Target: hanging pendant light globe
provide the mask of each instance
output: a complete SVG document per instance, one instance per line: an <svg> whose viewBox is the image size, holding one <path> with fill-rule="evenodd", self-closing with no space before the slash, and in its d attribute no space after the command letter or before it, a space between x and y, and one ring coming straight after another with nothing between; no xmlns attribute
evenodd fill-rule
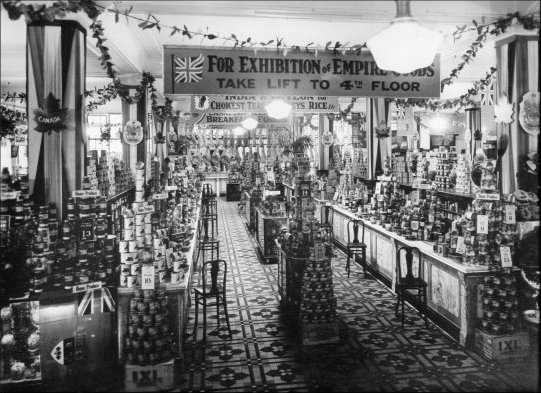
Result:
<svg viewBox="0 0 541 393"><path fill-rule="evenodd" d="M287 117L290 113L292 106L288 104L283 100L279 99L280 100L275 100L269 104L265 106L265 108L269 116L276 119L283 119Z"/></svg>
<svg viewBox="0 0 541 393"><path fill-rule="evenodd" d="M252 117L248 117L242 121L241 124L244 129L248 130L252 130L256 128L258 124L258 121Z"/></svg>
<svg viewBox="0 0 541 393"><path fill-rule="evenodd" d="M400 73L408 73L421 68L429 66L433 61L443 37L439 32L427 28L419 24L410 14L410 1L396 1L397 13L395 18L389 27L369 39L366 43L372 54L378 67L383 70L394 71Z"/></svg>

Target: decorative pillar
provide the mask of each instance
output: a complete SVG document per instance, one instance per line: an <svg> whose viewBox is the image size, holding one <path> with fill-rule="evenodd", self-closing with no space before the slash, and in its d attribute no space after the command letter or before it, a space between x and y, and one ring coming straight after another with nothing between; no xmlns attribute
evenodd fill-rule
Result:
<svg viewBox="0 0 541 393"><path fill-rule="evenodd" d="M506 96L508 100L513 106L513 115L511 123L497 123L497 134L499 139L503 138L508 140L508 146L502 157L500 190L504 193L511 193L520 188L528 188L532 185L524 184L519 184L517 177L519 171L520 155L537 151L539 127L536 134L525 128L520 122L521 110L525 110L520 105L526 93L539 91L539 59L539 35L530 35L517 34L501 39L496 42L497 72L496 100L498 104L502 101L502 97Z"/></svg>
<svg viewBox="0 0 541 393"><path fill-rule="evenodd" d="M319 125L318 130L319 136L318 140L319 158L319 170L327 170L329 165L330 157L330 151L334 145L332 144L328 145L323 143L324 139L324 134L329 133L333 134L333 121L323 114L319 114Z"/></svg>
<svg viewBox="0 0 541 393"><path fill-rule="evenodd" d="M85 113L84 97L86 69L86 31L78 22L64 20L51 23L38 21L27 25L27 105L29 142L28 146L29 168L29 184L32 197L36 203L56 202L58 217L62 217L62 210L72 191L80 188L84 170L86 150ZM65 127L58 132L44 133L37 131L39 116L35 116L35 111L41 108L47 112L46 103L51 93L57 101L59 108L66 109Z"/></svg>

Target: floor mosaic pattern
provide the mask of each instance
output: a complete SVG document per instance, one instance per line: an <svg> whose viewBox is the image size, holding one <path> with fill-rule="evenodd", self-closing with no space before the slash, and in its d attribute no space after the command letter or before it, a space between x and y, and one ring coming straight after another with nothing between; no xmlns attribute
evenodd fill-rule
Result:
<svg viewBox="0 0 541 393"><path fill-rule="evenodd" d="M277 283L277 265L264 265L259 260L242 218L237 212L237 202L225 202L221 199L219 205L221 257L228 262L227 300L232 337L228 336L222 312L219 327L215 306L208 310L206 340L203 339L202 312L194 333L194 306L190 308L185 347L185 368L176 391L235 392L316 391L414 391L418 392L461 391L538 391L538 361L498 363L488 362L472 351L466 351L431 324L425 329L424 322L413 310L406 307L405 328L394 314L395 295L372 277L364 278L360 266L352 266L351 277L347 278L344 255L338 251L333 261L333 277L340 321L340 343L305 349L298 347L294 331L280 313Z"/></svg>

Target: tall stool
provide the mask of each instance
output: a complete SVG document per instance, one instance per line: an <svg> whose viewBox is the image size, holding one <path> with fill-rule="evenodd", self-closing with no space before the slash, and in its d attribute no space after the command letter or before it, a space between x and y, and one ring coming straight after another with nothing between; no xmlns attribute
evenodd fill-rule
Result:
<svg viewBox="0 0 541 393"><path fill-rule="evenodd" d="M328 234L330 238L332 246L334 244L334 233L333 229L334 211L333 206L327 205L321 206L321 218L319 227L325 230Z"/></svg>
<svg viewBox="0 0 541 393"><path fill-rule="evenodd" d="M195 317L193 337L195 337L196 327L198 323L199 304L203 309L203 322L204 338L206 338L206 315L207 307L216 306L218 326L220 326L219 310L220 302L222 304L230 338L231 336L230 322L227 310L226 293L227 264L225 260L218 259L205 262L202 266L201 271L201 285L195 286L194 291L195 297L194 301L195 305ZM215 299L215 304L209 304L206 299ZM207 276L210 271L210 282Z"/></svg>
<svg viewBox="0 0 541 393"><path fill-rule="evenodd" d="M359 219L349 219L346 229L348 234L348 240L346 248L347 250L347 260L346 269L349 279L350 273L350 258L356 263L356 256L359 256L360 258L364 273L364 277L366 277L366 244L364 243L365 225L363 221ZM362 230L361 239L359 242L359 230L362 225ZM351 238L353 231L353 239Z"/></svg>
<svg viewBox="0 0 541 393"><path fill-rule="evenodd" d="M398 317L399 304L401 303L402 321L402 326L404 326L404 302L406 297L416 298L419 304L419 311L425 322L425 326L428 326L427 317L427 282L423 280L422 276L423 266L421 253L417 247L413 247L403 246L398 249L396 258L397 262L396 270L397 274L395 288L397 295L397 301L394 314ZM419 258L416 275L413 272L413 253L415 250ZM402 255L405 255L406 272L405 276L402 275ZM400 253L403 249L406 253ZM416 290L416 293L411 292Z"/></svg>
<svg viewBox="0 0 541 393"><path fill-rule="evenodd" d="M215 222L212 218L208 217L201 217L199 221L198 234L197 256L196 256L194 264L197 266L198 261L201 254L202 254L203 264L208 260L214 260L219 259L219 241L217 237L217 232ZM207 255L210 254L210 258L206 258Z"/></svg>
<svg viewBox="0 0 541 393"><path fill-rule="evenodd" d="M206 184L203 184L202 193L202 199L203 201L207 199L216 199L216 194L213 189L212 185L208 183L204 183Z"/></svg>
<svg viewBox="0 0 541 393"><path fill-rule="evenodd" d="M218 234L218 218L217 199L205 199L202 201L200 213L202 218L206 218L213 221L216 230L216 234Z"/></svg>

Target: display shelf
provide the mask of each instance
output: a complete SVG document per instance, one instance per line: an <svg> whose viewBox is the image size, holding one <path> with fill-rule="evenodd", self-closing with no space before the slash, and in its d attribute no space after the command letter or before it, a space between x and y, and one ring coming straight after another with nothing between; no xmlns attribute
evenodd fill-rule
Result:
<svg viewBox="0 0 541 393"><path fill-rule="evenodd" d="M276 237L280 232L279 228L287 223L287 216L271 216L263 214L260 208L255 208L256 216L256 231L255 235L257 242L259 255L263 261L267 263L276 262L278 258L278 252L274 241Z"/></svg>

